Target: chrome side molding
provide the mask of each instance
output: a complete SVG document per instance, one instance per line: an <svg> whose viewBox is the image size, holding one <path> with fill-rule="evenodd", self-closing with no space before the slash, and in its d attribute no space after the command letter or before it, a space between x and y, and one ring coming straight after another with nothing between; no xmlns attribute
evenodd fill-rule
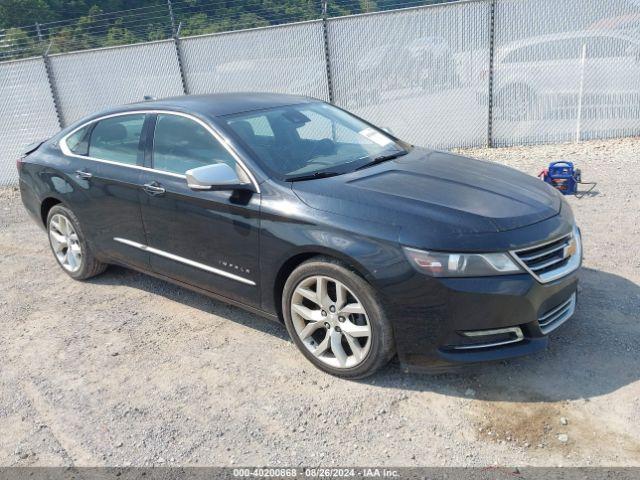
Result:
<svg viewBox="0 0 640 480"><path fill-rule="evenodd" d="M156 255L206 271L210 273L231 279L247 285L255 286L257 284L253 281L248 279L223 270L218 269L202 263L161 250L127 239L118 237L114 237L114 241L142 250Z"/></svg>

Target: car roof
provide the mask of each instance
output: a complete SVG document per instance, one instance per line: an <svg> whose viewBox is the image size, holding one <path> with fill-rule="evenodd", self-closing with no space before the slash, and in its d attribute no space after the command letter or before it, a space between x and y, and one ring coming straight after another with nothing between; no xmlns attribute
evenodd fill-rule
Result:
<svg viewBox="0 0 640 480"><path fill-rule="evenodd" d="M591 30L582 30L548 34L517 40L500 47L501 52L510 51L521 47L548 42L550 41L565 40L576 38L587 38L608 37L628 40L635 43L639 42L638 38L619 31L600 29L595 29Z"/></svg>
<svg viewBox="0 0 640 480"><path fill-rule="evenodd" d="M319 101L310 97L272 93L246 92L238 92L236 93L226 93L199 95L187 95L155 100L148 100L114 108L111 113L142 109L151 110L170 110L188 113L198 114L209 117L217 117L255 110L270 108L287 105L314 102Z"/></svg>

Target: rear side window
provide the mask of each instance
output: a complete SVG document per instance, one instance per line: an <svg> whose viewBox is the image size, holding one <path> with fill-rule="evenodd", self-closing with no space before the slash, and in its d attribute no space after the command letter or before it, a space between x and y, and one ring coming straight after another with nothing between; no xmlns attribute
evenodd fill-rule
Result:
<svg viewBox="0 0 640 480"><path fill-rule="evenodd" d="M89 147L89 137L94 124L90 124L78 130L69 136L66 140L66 144L70 151L75 154L80 155L87 156Z"/></svg>
<svg viewBox="0 0 640 480"><path fill-rule="evenodd" d="M139 145L141 135L145 117L145 114L133 114L114 117L99 121L95 126L90 136L89 149L89 156L94 158L112 161L127 164L137 164L140 150Z"/></svg>
<svg viewBox="0 0 640 480"><path fill-rule="evenodd" d="M182 174L191 169L217 163L227 163L230 167L235 168L236 164L235 160L227 150L203 126L188 118L176 115L158 114L154 133L153 156L153 168L160 170L175 173Z"/></svg>

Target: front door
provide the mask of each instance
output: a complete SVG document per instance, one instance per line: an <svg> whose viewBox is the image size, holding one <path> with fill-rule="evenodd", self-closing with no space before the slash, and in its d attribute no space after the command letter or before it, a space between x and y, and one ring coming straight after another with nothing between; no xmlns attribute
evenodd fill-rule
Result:
<svg viewBox="0 0 640 480"><path fill-rule="evenodd" d="M204 124L189 117L169 113L157 114L153 139L148 160L153 169L143 172L143 187L140 194L142 215L147 238L147 245L152 269L158 273L252 306L259 306L258 271L260 194L246 191L198 191L188 188L184 174L187 170L219 162L224 162L237 169L235 159Z"/></svg>

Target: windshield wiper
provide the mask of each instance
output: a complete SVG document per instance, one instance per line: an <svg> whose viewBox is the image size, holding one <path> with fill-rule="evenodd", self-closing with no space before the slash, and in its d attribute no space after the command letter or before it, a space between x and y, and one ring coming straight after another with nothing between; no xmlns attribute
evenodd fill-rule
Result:
<svg viewBox="0 0 640 480"><path fill-rule="evenodd" d="M371 161L355 169L359 170L370 167L377 164L390 160L394 159L407 154L409 151L404 150L399 152L395 152L391 154L379 156L375 158Z"/></svg>
<svg viewBox="0 0 640 480"><path fill-rule="evenodd" d="M324 178L335 176L341 173L330 171L320 171L312 173L303 175L287 177L284 180L293 182L298 181L302 181L315 179Z"/></svg>

